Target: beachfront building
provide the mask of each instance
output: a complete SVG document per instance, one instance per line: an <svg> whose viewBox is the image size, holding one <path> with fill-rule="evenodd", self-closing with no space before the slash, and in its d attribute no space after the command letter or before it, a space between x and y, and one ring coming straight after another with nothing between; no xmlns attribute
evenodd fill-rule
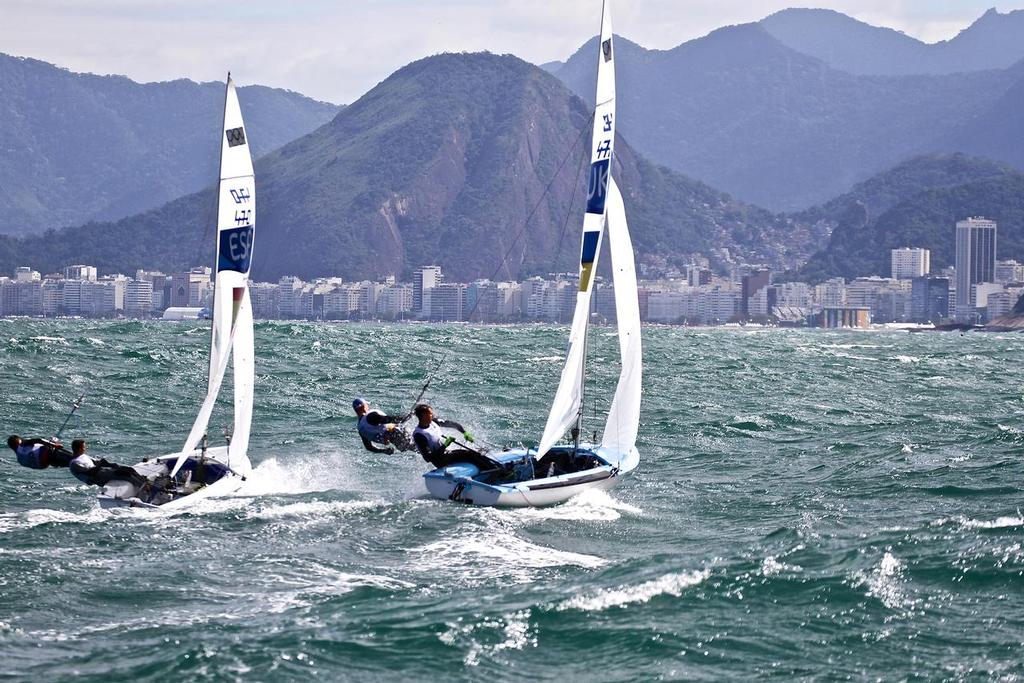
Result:
<svg viewBox="0 0 1024 683"><path fill-rule="evenodd" d="M426 290L440 285L442 281L442 271L440 266L425 266L418 269L414 272L412 285L413 295L412 312L417 313L424 311L424 300Z"/></svg>
<svg viewBox="0 0 1024 683"><path fill-rule="evenodd" d="M891 278L896 279L912 279L927 276L930 272L930 250L922 248L915 248L905 247L891 250Z"/></svg>
<svg viewBox="0 0 1024 683"><path fill-rule="evenodd" d="M973 217L956 223L956 318L963 322L976 322L978 317L976 294L976 285L995 282L996 249L997 241L997 222L979 217Z"/></svg>

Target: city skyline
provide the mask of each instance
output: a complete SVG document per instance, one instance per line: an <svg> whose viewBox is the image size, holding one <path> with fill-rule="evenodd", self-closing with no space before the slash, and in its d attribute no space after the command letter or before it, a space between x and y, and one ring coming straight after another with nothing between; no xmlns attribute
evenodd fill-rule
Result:
<svg viewBox="0 0 1024 683"><path fill-rule="evenodd" d="M1008 314L1024 292L1024 265L1012 260L995 261L995 222L974 218L956 223L956 239L961 242L963 233L980 227L994 232L987 255L994 261L966 291L958 283L957 269L951 265L938 274L930 272L930 250L905 246L892 250L892 278L875 275L846 280L838 277L814 285L792 281L776 282L770 269L755 265L734 265L727 277L713 273L706 258L698 258L682 271L672 271L639 281L642 319L649 322L703 324L755 321L791 326L864 326L872 322L963 323L990 322ZM355 319L502 322L548 321L568 322L574 307L577 276L571 273L536 276L519 281L474 280L467 283L447 282L439 265L417 268L410 281L401 282L392 276L383 281L348 281L338 276L306 280L288 275L275 282L249 282L257 318L329 320ZM45 277L28 267L19 267L12 278L0 277L0 314L118 316L151 317L165 310L170 318L195 315L208 304L212 293L211 268L202 265L174 274L139 270L131 277L121 274L99 276L95 267L77 263ZM606 321L614 321L615 309L611 286L599 278L593 313ZM962 292L969 291L970 305L965 307L960 300Z"/></svg>

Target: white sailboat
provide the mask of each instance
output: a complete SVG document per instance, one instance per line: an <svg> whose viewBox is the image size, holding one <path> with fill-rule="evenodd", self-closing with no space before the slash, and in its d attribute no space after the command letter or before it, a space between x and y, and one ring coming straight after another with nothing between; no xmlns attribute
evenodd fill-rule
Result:
<svg viewBox="0 0 1024 683"><path fill-rule="evenodd" d="M622 196L611 174L615 139L615 80L613 39L609 0L605 0L599 44L597 85L592 154L587 207L583 225L579 289L565 363L541 441L536 451L518 449L487 455L505 464L517 463L518 476L511 476L501 469L483 473L473 465L462 463L440 468L423 475L432 496L480 505L520 507L557 504L589 488L609 489L640 463L636 444L640 412L642 369L641 331L634 256ZM579 443L584 400L587 334L595 275L606 225L612 262L621 366L619 379L600 444ZM573 444L555 445L571 430Z"/></svg>
<svg viewBox="0 0 1024 683"><path fill-rule="evenodd" d="M180 451L146 460L132 467L147 479L143 486L122 480L113 480L100 490L99 501L102 507L140 507L181 508L202 499L231 493L240 488L251 470L248 452L254 393L254 345L253 318L248 283L255 229L255 189L253 165L234 83L229 74L227 80L222 134L216 248L216 270L207 392L191 430ZM233 431L225 447L207 448L206 430L230 361L233 366L234 410Z"/></svg>

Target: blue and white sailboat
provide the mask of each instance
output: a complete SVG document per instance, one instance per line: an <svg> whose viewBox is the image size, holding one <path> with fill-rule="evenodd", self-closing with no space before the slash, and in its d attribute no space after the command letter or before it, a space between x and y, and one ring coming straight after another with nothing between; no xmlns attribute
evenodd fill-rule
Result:
<svg viewBox="0 0 1024 683"><path fill-rule="evenodd" d="M527 507L557 504L590 488L609 489L639 465L636 443L639 426L642 371L641 331L634 257L622 196L612 176L616 121L616 103L613 34L610 13L610 0L605 0L599 41L597 86L588 202L583 224L579 288L565 364L539 447L487 454L492 458L506 464L519 463L517 477L499 469L483 473L473 465L462 463L439 468L424 475L428 490L434 497L487 506ZM587 332L596 270L606 227L612 264L621 364L619 380L600 444L579 443L584 400ZM570 445L557 445L569 430L574 434Z"/></svg>
<svg viewBox="0 0 1024 683"><path fill-rule="evenodd" d="M100 491L99 500L101 507L183 508L202 499L233 493L241 487L251 470L248 452L254 395L254 342L253 317L248 282L255 231L256 198L253 166L235 86L229 74L227 80L222 134L216 248L216 270L207 394L181 451L149 459L132 467L147 479L143 485L121 480L113 480ZM233 431L227 446L212 448L206 446L207 427L230 361L233 366L234 398Z"/></svg>

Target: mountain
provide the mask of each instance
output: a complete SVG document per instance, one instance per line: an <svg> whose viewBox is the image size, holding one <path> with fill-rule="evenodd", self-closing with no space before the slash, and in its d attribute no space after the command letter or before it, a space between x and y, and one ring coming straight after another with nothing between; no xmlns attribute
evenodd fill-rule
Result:
<svg viewBox="0 0 1024 683"><path fill-rule="evenodd" d="M786 9L759 22L770 34L791 49L816 58L833 68L853 74L894 76L920 74L937 75L1008 68L1024 58L1024 11L1017 10L1002 15L993 8L951 40L928 44L893 29L873 26L832 10L818 9Z"/></svg>
<svg viewBox="0 0 1024 683"><path fill-rule="evenodd" d="M959 124L947 133L937 136L929 145L931 149L950 151L961 151L970 155L987 157L1007 163L1018 169L1024 169L1024 118L1020 114L1024 109L1024 62L1007 71L1015 78L1013 84L998 100L984 111Z"/></svg>
<svg viewBox="0 0 1024 683"><path fill-rule="evenodd" d="M997 220L999 224L998 246L1000 258L1024 259L1024 174L995 162L958 155L935 155L911 160L856 187L853 191L822 206L795 216L793 220L815 226L820 230L831 229L831 236L826 247L812 257L804 267L789 275L794 279L817 282L833 277L851 278L870 275L886 275L890 270L890 249L908 246L930 248L933 272L952 264L955 259L954 235L956 222L970 216L980 215Z"/></svg>
<svg viewBox="0 0 1024 683"><path fill-rule="evenodd" d="M618 45L620 130L642 154L656 162L722 189L742 200L777 210L798 210L824 202L858 183L910 157L924 153L946 151L945 136L992 109L1021 78L1015 69L946 75L882 76L855 75L830 67L822 61L789 48L757 23L720 29L704 37L665 51L649 50L620 38ZM589 93L596 42L594 38L557 70L557 76L579 95Z"/></svg>
<svg viewBox="0 0 1024 683"><path fill-rule="evenodd" d="M183 81L140 84L123 77L74 73L40 61L0 54L0 177L0 233L28 233L95 220L116 219L149 209L209 184L217 175L217 158L208 154L219 138L219 116L223 106L224 84ZM247 113L255 153L264 154L325 124L337 113L338 107L283 90L254 86L239 89L240 100Z"/></svg>
<svg viewBox="0 0 1024 683"><path fill-rule="evenodd" d="M484 54L444 54L418 61L396 72L323 127L256 161L259 207L254 277L266 280L293 273L305 278L333 275L356 278L408 275L414 267L437 262L452 279L522 276L576 268L578 236L585 198L591 110L551 75L512 56ZM727 249L740 258L782 266L799 264L824 240L822 236L645 160L620 139L616 152L616 175L624 192L639 262L659 266L684 263L689 253ZM169 270L209 261L213 194L208 189L138 216L112 223L98 223L0 243L0 272L25 263L48 272L70 262L92 263L104 271L130 272L139 267Z"/></svg>

